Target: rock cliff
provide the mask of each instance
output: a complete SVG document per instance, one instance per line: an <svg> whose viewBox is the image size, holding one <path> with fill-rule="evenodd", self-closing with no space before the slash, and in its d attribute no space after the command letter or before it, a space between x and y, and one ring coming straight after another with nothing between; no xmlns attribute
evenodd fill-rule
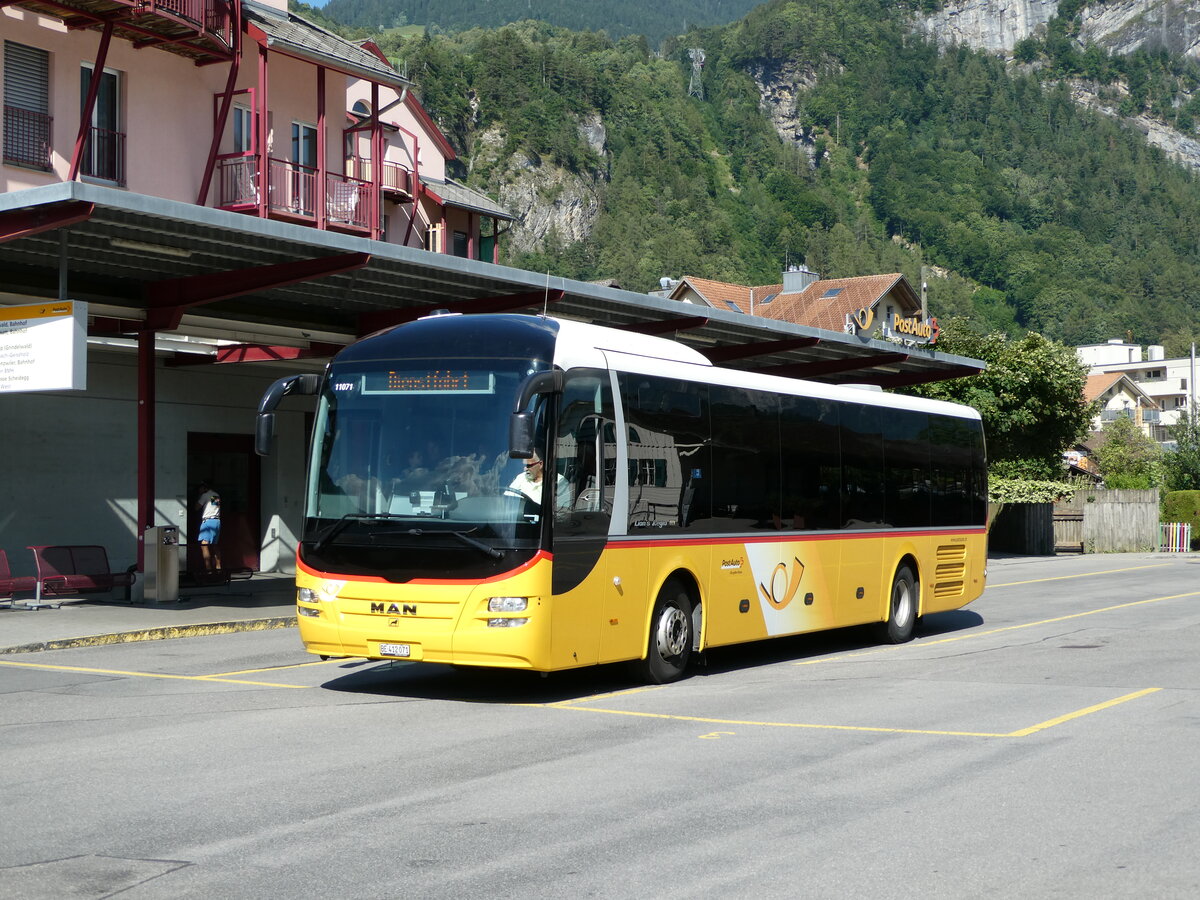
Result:
<svg viewBox="0 0 1200 900"><path fill-rule="evenodd" d="M956 0L945 5L941 11L919 22L917 30L935 39L942 45L956 43L991 52L1010 53L1018 42L1042 29L1057 14L1058 0Z"/></svg>
<svg viewBox="0 0 1200 900"><path fill-rule="evenodd" d="M505 137L496 126L476 135L471 168L491 169L493 173L484 189L518 218L504 242L510 253L546 250L548 237L554 243L565 245L584 240L590 235L601 207L604 179L600 173L575 173L520 151L512 154L501 167L496 164L505 144ZM598 115L580 124L580 133L593 149L602 154L605 141L605 129Z"/></svg>

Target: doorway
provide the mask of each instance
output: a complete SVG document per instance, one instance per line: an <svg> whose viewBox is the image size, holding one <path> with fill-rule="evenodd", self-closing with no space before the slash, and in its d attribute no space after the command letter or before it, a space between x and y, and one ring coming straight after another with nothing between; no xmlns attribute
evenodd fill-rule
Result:
<svg viewBox="0 0 1200 900"><path fill-rule="evenodd" d="M188 530L187 568L189 572L202 572L204 565L196 537L199 528L200 512L196 507L200 483L205 480L221 497L221 531L218 545L223 568L230 570L243 569L258 571L260 563L261 512L260 461L254 451L252 435L189 432L187 443Z"/></svg>

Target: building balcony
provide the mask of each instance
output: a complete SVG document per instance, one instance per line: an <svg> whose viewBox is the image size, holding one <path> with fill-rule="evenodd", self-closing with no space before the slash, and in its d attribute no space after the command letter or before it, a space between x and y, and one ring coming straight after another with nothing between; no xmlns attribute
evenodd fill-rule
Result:
<svg viewBox="0 0 1200 900"><path fill-rule="evenodd" d="M137 49L154 47L198 61L226 60L232 58L234 45L232 0L13 0L13 5L61 20L68 29L102 29L112 21L114 36L132 42Z"/></svg>
<svg viewBox="0 0 1200 900"><path fill-rule="evenodd" d="M287 160L268 158L267 163L268 172L266 200L267 212L271 217L316 224L322 206L327 227L367 233L370 229L371 185L368 180L327 172L323 191L318 190L319 170ZM251 154L228 154L218 158L218 207L228 210L257 213L260 202L259 156Z"/></svg>
<svg viewBox="0 0 1200 900"><path fill-rule="evenodd" d="M382 165L381 174L381 187L385 194L392 195L394 199L411 200L413 183L412 174L410 170L398 163L385 160ZM368 182L372 181L372 160L363 158L352 157L345 160L345 170L348 175L356 179Z"/></svg>
<svg viewBox="0 0 1200 900"><path fill-rule="evenodd" d="M5 105L3 120L3 162L47 171L51 170L51 141L53 118L47 114Z"/></svg>

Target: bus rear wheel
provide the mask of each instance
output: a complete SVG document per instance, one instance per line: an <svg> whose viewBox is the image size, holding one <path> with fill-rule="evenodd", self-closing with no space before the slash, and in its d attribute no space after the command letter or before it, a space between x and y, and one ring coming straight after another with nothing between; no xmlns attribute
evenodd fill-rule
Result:
<svg viewBox="0 0 1200 900"><path fill-rule="evenodd" d="M639 663L638 673L645 681L656 684L665 684L679 679L684 673L693 646L692 603L687 591L676 582L667 582L661 590L654 606L646 658Z"/></svg>
<svg viewBox="0 0 1200 900"><path fill-rule="evenodd" d="M911 568L905 564L897 570L890 593L888 617L881 630L881 634L886 643L905 643L913 638L917 617L919 596L916 580Z"/></svg>

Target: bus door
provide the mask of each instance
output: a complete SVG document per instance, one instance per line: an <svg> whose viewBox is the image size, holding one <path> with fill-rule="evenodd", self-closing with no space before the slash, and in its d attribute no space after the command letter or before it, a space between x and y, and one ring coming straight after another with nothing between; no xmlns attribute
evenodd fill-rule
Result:
<svg viewBox="0 0 1200 900"><path fill-rule="evenodd" d="M598 662L601 625L607 591L605 552L612 513L615 484L604 476L616 467L605 464L616 448L605 439L613 433L614 418L611 387L607 371L575 370L567 375L558 410L553 451L555 511L553 526L553 658L555 667L589 664Z"/></svg>

